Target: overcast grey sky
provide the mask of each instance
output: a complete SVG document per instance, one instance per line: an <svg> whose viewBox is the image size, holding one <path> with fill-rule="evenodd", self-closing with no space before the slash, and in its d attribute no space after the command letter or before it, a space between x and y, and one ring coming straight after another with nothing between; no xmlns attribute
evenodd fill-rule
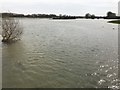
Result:
<svg viewBox="0 0 120 90"><path fill-rule="evenodd" d="M106 15L107 12L110 11L117 13L118 11L118 1L120 0L1 0L0 3L1 3L0 10L0 11L4 12L8 12L8 11L16 13L30 14L35 13L43 13L49 14L51 13L56 14L60 14L77 15L86 15L84 14L89 13L97 15L104 15L102 16Z"/></svg>

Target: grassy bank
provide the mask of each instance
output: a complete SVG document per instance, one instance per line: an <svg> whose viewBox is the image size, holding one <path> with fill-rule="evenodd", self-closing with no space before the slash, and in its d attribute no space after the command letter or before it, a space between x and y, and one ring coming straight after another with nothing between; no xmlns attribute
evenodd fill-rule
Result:
<svg viewBox="0 0 120 90"><path fill-rule="evenodd" d="M113 21L109 21L109 23L111 23L120 24L120 20L115 20Z"/></svg>

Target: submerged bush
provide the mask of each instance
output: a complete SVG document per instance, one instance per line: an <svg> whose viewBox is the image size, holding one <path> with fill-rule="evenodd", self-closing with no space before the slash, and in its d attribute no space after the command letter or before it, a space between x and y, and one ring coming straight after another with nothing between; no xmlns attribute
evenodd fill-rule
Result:
<svg viewBox="0 0 120 90"><path fill-rule="evenodd" d="M23 29L20 24L18 20L13 19L15 18L10 18L9 17L5 18L2 18L2 39L3 37L2 42L10 43L8 42L14 42L18 40L20 40L21 36L23 32Z"/></svg>

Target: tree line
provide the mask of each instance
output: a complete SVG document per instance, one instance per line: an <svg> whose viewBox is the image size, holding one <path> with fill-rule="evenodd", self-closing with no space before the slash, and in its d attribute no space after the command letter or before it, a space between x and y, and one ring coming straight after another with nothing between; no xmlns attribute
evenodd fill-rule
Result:
<svg viewBox="0 0 120 90"><path fill-rule="evenodd" d="M59 19L76 19L80 18L93 19L120 19L120 16L118 16L114 13L110 11L108 12L107 12L106 16L97 16L93 14L88 13L86 14L84 15L86 16L76 16L66 15L58 14L60 15L52 14L30 14L26 15L22 14L10 13L1 13L3 18L6 17L20 17L33 18L46 18Z"/></svg>

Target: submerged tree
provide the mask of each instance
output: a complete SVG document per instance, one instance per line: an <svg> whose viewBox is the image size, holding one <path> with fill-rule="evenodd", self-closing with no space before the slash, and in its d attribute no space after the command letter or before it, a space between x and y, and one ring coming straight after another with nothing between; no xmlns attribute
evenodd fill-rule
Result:
<svg viewBox="0 0 120 90"><path fill-rule="evenodd" d="M6 42L6 43L10 42L14 42L15 41L20 40L21 36L23 32L23 29L20 24L18 20L15 20L14 18L4 17L6 18L2 18L2 38L3 36L2 42Z"/></svg>

